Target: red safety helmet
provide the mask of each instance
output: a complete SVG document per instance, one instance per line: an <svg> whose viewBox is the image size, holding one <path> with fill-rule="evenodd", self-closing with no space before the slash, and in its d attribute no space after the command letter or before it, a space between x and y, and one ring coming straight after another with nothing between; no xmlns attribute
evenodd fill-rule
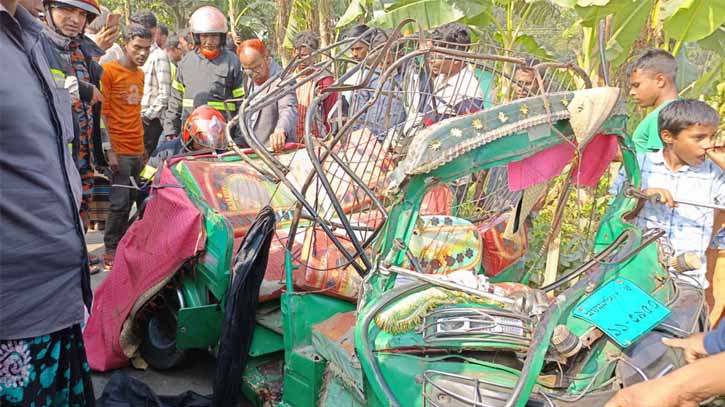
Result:
<svg viewBox="0 0 725 407"><path fill-rule="evenodd" d="M182 143L187 150L192 150L193 142L205 147L217 150L225 150L228 145L225 132L226 128L226 123L224 117L219 111L208 105L203 105L196 108L188 117L183 127L182 138Z"/></svg>
<svg viewBox="0 0 725 407"><path fill-rule="evenodd" d="M95 0L45 0L46 8L54 4L60 4L80 9L86 12L88 15L86 20L86 24L90 24L95 18L101 15L101 11L97 1Z"/></svg>

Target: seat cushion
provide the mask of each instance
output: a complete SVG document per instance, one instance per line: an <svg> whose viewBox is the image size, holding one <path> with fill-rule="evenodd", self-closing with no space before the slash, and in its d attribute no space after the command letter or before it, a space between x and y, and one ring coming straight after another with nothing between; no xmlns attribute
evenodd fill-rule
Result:
<svg viewBox="0 0 725 407"><path fill-rule="evenodd" d="M468 270L478 273L481 267L481 256L482 242L481 237L475 225L465 219L450 216L432 215L426 215L420 217L409 243L409 247L412 253L419 261L423 272L433 274L446 274L462 270ZM402 265L405 268L412 268L406 257Z"/></svg>

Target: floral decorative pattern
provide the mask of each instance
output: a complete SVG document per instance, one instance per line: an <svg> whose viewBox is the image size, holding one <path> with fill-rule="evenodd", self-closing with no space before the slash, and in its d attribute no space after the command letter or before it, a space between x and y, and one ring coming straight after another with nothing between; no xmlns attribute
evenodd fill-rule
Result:
<svg viewBox="0 0 725 407"><path fill-rule="evenodd" d="M93 405L95 400L92 387L90 372L82 339L82 332L79 324L52 333L30 338L11 340L0 340L0 406L57 407L83 407Z"/></svg>
<svg viewBox="0 0 725 407"><path fill-rule="evenodd" d="M519 109L520 113L521 113L522 117L527 117L529 113L529 109L528 105L524 104L522 104Z"/></svg>
<svg viewBox="0 0 725 407"><path fill-rule="evenodd" d="M21 341L9 341L0 345L0 391L4 388L19 387L25 386L29 381L31 357L30 356L30 351L26 343Z"/></svg>
<svg viewBox="0 0 725 407"><path fill-rule="evenodd" d="M470 270L477 272L481 267L481 252L482 240L475 225L464 219L449 216L431 215L422 215L419 220L409 244L410 251L418 258L423 273L446 274L460 270ZM410 267L407 260L403 262L402 267Z"/></svg>

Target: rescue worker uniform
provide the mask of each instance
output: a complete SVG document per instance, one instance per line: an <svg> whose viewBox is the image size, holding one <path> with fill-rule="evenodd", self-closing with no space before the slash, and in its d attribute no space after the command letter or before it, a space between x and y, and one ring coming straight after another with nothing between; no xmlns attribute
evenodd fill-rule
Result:
<svg viewBox="0 0 725 407"><path fill-rule="evenodd" d="M44 52L49 64L51 73L57 85L69 90L72 101L71 105L74 118L74 138L71 146L72 154L81 178L83 191L80 211L82 219L87 219L89 206L92 196L94 181L94 166L105 166L105 159L103 154L93 153L102 150L101 123L100 117L101 111L101 103L92 104L93 93L94 87L100 90L100 81L103 71L102 67L93 59L101 56L105 53L91 40L81 33L78 37L70 38L62 35L46 26L42 33L42 43Z"/></svg>
<svg viewBox="0 0 725 407"><path fill-rule="evenodd" d="M222 48L220 54L211 60L202 55L198 48L194 51L189 53L180 61L176 71L176 78L172 81L170 101L164 127L164 135L181 135L181 123L184 123L194 107L194 99L202 92L206 93L205 97L207 104L219 111L228 119L236 115L239 103L223 102L225 100L244 96L243 80L241 65L236 55Z"/></svg>

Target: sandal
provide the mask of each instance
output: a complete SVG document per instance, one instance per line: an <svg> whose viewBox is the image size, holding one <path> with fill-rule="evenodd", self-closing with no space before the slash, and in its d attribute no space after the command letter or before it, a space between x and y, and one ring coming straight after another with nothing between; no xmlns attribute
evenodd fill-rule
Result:
<svg viewBox="0 0 725 407"><path fill-rule="evenodd" d="M114 259L115 253L105 253L103 257L103 267L105 272L109 272L112 270Z"/></svg>
<svg viewBox="0 0 725 407"><path fill-rule="evenodd" d="M101 266L100 264L101 260L99 256L88 255L88 259L90 274L93 275L98 274L101 270Z"/></svg>

